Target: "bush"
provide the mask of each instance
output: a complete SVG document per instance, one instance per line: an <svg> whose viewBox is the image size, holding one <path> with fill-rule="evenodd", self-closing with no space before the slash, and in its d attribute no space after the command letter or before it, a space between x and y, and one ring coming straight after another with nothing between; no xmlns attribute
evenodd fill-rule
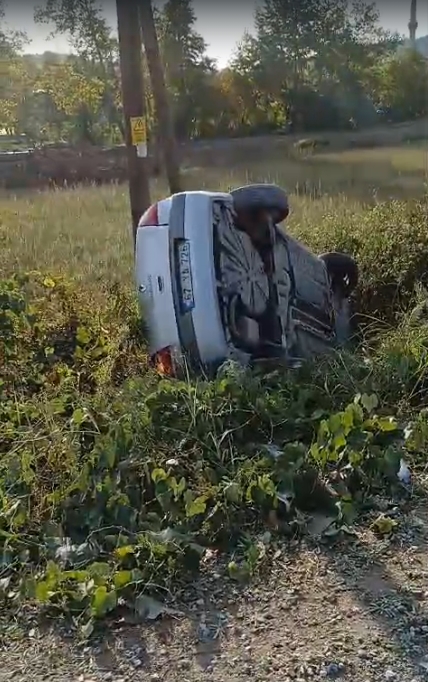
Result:
<svg viewBox="0 0 428 682"><path fill-rule="evenodd" d="M394 200L377 204L363 212L356 214L346 212L341 216L334 212L324 214L319 222L319 227L310 226L310 231L301 226L298 231L300 237L319 253L331 250L337 250L348 253L356 258L360 268L360 284L357 296L357 309L363 316L385 321L395 321L410 304L414 298L417 285L427 283L428 243L427 219L428 215L428 195L421 200L407 201Z"/></svg>
<svg viewBox="0 0 428 682"><path fill-rule="evenodd" d="M0 596L12 605L24 599L78 618L85 636L91 633L96 621L115 609L119 601L143 616L161 607L154 599L197 570L208 547L231 550L242 536L248 540L229 567L232 577L249 575L256 569L263 550L252 540L273 512L281 529L293 524L293 515L279 501L281 491L294 498L294 504L306 509L324 506L336 515L338 528L351 522L364 495L393 486L400 457L404 451L404 425L408 424L407 406L417 390L425 391L425 355L420 354L421 345L408 336L407 371L398 385L396 355L393 337L371 355L335 356L295 373L275 372L264 376L227 366L215 381L159 381L146 366L143 340L134 331L135 312L132 301L118 289L109 292L106 307L96 316L73 283L37 275L2 281L0 293L0 350L3 359L1 380L0 543L2 558ZM417 453L426 427L420 418L411 447ZM393 406L400 391L400 412ZM393 394L388 378L396 382Z"/></svg>

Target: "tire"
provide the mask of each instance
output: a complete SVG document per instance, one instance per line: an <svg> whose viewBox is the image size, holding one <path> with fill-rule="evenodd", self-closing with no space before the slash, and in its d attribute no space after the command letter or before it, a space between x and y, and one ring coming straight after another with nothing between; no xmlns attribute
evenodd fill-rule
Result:
<svg viewBox="0 0 428 682"><path fill-rule="evenodd" d="M359 280L359 270L356 261L349 255L337 252L330 252L318 256L324 262L331 280L332 288L335 295L340 295L344 298L348 297L356 288Z"/></svg>
<svg viewBox="0 0 428 682"><path fill-rule="evenodd" d="M287 218L289 211L289 205L288 198L284 190L277 186L272 184L253 184L234 189L230 193L234 202L234 207L237 213L248 212L255 212L259 210L265 210L269 211L275 224L278 224Z"/></svg>

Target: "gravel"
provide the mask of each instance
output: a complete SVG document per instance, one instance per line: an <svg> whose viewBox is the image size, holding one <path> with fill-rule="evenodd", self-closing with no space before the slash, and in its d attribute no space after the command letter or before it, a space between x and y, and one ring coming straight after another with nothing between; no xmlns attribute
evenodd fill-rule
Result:
<svg viewBox="0 0 428 682"><path fill-rule="evenodd" d="M63 637L56 628L39 630L34 623L21 627L0 618L0 681L65 682L180 682L184 679L194 682L210 681L295 682L339 680L354 682L420 682L428 680L428 538L424 534L428 528L428 507L416 510L417 524L412 523L412 514L397 517L399 525L393 538L381 539L365 528L357 529L355 537L338 542L333 548L318 540L277 546L274 563L245 587L230 582L220 561L202 573L199 580L189 587L181 608L183 617L130 627L122 625L109 628L97 643L82 645L69 636Z"/></svg>

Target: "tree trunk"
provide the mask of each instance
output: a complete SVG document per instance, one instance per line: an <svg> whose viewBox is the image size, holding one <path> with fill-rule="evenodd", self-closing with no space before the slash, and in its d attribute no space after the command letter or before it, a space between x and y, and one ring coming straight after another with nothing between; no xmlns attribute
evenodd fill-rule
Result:
<svg viewBox="0 0 428 682"><path fill-rule="evenodd" d="M160 55L152 7L150 0L139 0L139 6L143 40L152 87L158 121L159 135L162 147L167 177L171 194L182 192L182 185L176 145L165 83L164 73Z"/></svg>

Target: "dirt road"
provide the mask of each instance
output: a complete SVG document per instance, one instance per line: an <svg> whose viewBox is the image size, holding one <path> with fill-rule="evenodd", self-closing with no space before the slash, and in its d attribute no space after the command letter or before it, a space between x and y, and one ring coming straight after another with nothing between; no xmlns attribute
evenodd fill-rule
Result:
<svg viewBox="0 0 428 682"><path fill-rule="evenodd" d="M398 530L392 539L378 539L368 528L359 528L355 537L342 541L334 547L313 540L277 546L273 567L244 588L228 580L221 567L212 566L193 586L181 595L181 615L144 625L114 624L100 640L90 646L80 644L74 639L55 632L55 628L41 630L31 622L24 630L5 622L0 633L0 680L68 682L189 681L237 682L241 680L291 682L339 678L351 682L377 682L381 680L403 682L421 682L428 676L428 507L424 501L399 519Z"/></svg>

